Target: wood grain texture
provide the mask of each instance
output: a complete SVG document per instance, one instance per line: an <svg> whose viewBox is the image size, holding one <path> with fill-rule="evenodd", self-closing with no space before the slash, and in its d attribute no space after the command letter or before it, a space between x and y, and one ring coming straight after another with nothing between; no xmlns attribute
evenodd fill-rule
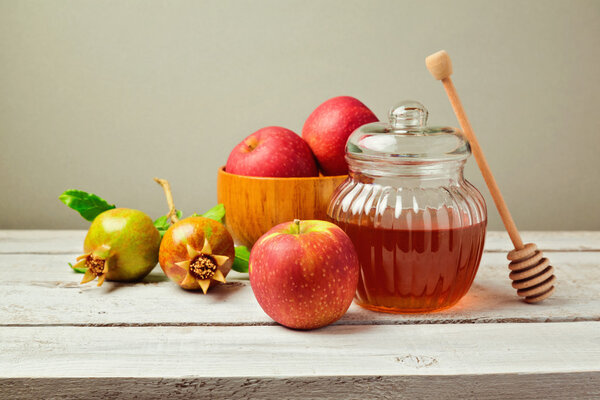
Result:
<svg viewBox="0 0 600 400"><path fill-rule="evenodd" d="M124 377L151 377L178 378L188 376L199 377L382 376L482 375L486 374L600 372L600 322L568 322L570 323L488 324L465 325L461 324L384 326L334 326L312 331L294 331L280 326L124 327L43 327L0 328L0 376L5 378Z"/></svg>
<svg viewBox="0 0 600 400"><path fill-rule="evenodd" d="M76 254L81 253L86 232L82 230L0 230L0 254ZM522 231L524 240L536 243L544 252L578 251L600 251L600 231L561 231L557 232L543 231ZM485 252L501 252L506 253L513 248L506 232L502 231L490 231L486 232Z"/></svg>
<svg viewBox="0 0 600 400"><path fill-rule="evenodd" d="M66 263L74 260L74 255L40 255L4 254L0 257L0 325L59 324L143 325L152 324L175 325L230 324L261 325L273 323L257 304L245 274L229 273L229 283L217 287L205 296L200 293L184 291L165 277L160 268L156 268L142 283L123 283L107 282L99 288L92 284L80 285L81 275L71 271ZM557 272L563 279L554 298L534 307L523 303L515 297L507 276L505 253L496 253L484 253L479 271L471 290L455 307L438 313L410 315L394 315L371 312L354 305L337 324L411 324L434 323L476 323L518 321L524 322L600 320L600 252L562 252L552 253Z"/></svg>
<svg viewBox="0 0 600 400"><path fill-rule="evenodd" d="M236 242L251 247L258 238L272 227L278 224L296 219L326 219L326 213L329 200L335 189L345 180L346 176L340 176L305 178L272 178L250 177L226 173L223 167L219 169L217 185L218 202L225 204L226 214L226 224Z"/></svg>
<svg viewBox="0 0 600 400"><path fill-rule="evenodd" d="M0 398L186 398L199 397L235 399L258 398L272 399L291 398L347 399L380 398L514 398L518 399L557 398L599 398L600 390L600 232L523 233L551 253L562 282L555 296L542 304L530 306L516 300L506 276L505 257L511 246L505 232L489 232L482 264L471 291L455 308L439 313L423 315L392 315L370 312L353 305L347 314L334 325L308 332L290 330L274 324L257 305L245 275L232 273L230 282L206 295L185 291L170 282L158 267L140 284L105 283L104 287L77 284L81 275L71 272L67 264L79 253L85 231L0 231Z"/></svg>
<svg viewBox="0 0 600 400"><path fill-rule="evenodd" d="M151 400L204 398L231 399L260 399L271 400L292 399L352 400L377 399L417 399L426 398L439 400L472 399L482 400L511 399L525 400L538 399L598 399L600 395L600 374L593 372L574 373L526 374L499 374L444 376L348 376L265 378L214 378L192 377L170 378L18 378L0 379L0 398L20 399L49 398L49 394L55 394L50 398L61 398L95 400L140 398Z"/></svg>

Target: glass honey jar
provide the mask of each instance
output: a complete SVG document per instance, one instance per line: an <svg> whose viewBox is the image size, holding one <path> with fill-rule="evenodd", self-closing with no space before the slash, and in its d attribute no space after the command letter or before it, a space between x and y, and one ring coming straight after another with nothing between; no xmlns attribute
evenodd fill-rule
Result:
<svg viewBox="0 0 600 400"><path fill-rule="evenodd" d="M487 221L486 204L480 192L463 177L463 169L470 152L469 144L460 132L452 128L426 126L428 112L421 103L411 101L400 103L389 112L389 123L370 123L359 128L349 137L346 147L346 157L349 167L349 175L332 196L328 209L328 217L348 234L355 246L361 266L361 271L355 301L362 307L376 311L396 313L423 313L445 309L457 303L469 290L478 268L483 250Z"/></svg>

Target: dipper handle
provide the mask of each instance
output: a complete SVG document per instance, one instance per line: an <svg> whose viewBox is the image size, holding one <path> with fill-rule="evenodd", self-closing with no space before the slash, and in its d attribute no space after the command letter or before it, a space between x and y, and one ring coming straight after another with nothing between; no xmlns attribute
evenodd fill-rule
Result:
<svg viewBox="0 0 600 400"><path fill-rule="evenodd" d="M509 253L508 258L511 262L508 268L512 271L509 276L513 282L513 287L517 289L517 294L525 298L525 302L532 303L543 300L551 295L554 291L555 276L553 274L553 267L549 265L549 260L538 250L535 244L524 245L515 223L504 200L502 195L464 110L450 76L453 72L451 60L446 51L442 50L427 57L425 61L428 69L434 78L442 81L450 102L462 129L470 144L473 154L515 249Z"/></svg>
<svg viewBox="0 0 600 400"><path fill-rule="evenodd" d="M450 77L452 73L452 64L449 56L446 51L442 50L427 57L426 62L427 67L435 79L442 81L454 111L461 127L470 144L472 152L479 167L512 242L515 248L519 250L523 248L523 242L498 186L472 128Z"/></svg>

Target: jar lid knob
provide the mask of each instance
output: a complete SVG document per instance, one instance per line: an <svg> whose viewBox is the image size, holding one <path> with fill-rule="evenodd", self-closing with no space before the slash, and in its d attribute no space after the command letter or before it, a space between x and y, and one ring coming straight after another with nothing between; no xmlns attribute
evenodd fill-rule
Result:
<svg viewBox="0 0 600 400"><path fill-rule="evenodd" d="M424 105L416 101L408 101L404 101L391 108L389 115L390 124L394 130L423 130L427 124L428 112Z"/></svg>

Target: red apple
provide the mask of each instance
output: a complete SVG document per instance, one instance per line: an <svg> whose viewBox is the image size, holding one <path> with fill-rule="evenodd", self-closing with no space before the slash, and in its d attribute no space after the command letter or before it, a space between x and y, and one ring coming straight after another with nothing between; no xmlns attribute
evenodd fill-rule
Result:
<svg viewBox="0 0 600 400"><path fill-rule="evenodd" d="M259 304L266 313L277 322L288 327L298 329L313 329L327 325L341 318L350 306L356 291L359 274L359 263L355 249L349 237L337 226L329 222L317 220L295 221L278 224L261 237L252 248L249 265L249 277L252 289Z"/></svg>
<svg viewBox="0 0 600 400"><path fill-rule="evenodd" d="M260 129L249 136L236 146L230 154L226 166L226 172L240 175L266 177L305 177L318 176L318 170L315 159L307 143L298 135L292 131L282 127L273 126Z"/></svg>
<svg viewBox="0 0 600 400"><path fill-rule="evenodd" d="M302 131L302 136L310 147L317 160L324 175L343 175L348 173L348 168L345 158L345 147L348 138L354 130L365 124L379 121L374 113L361 102L353 97L345 96L330 98L314 110L305 122Z"/></svg>

